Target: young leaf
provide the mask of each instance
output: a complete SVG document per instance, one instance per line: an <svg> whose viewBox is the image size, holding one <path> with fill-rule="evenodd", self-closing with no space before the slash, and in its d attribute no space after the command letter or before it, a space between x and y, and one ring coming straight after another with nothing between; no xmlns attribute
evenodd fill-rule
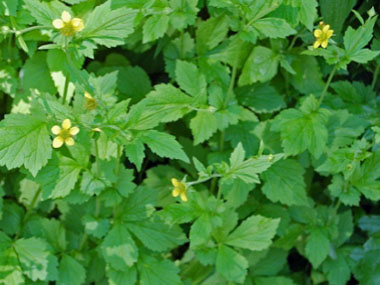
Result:
<svg viewBox="0 0 380 285"><path fill-rule="evenodd" d="M305 251L306 256L313 266L313 268L317 268L324 261L328 254L330 250L330 242L327 235L324 230L317 228L316 228L312 230L310 235L306 242Z"/></svg>
<svg viewBox="0 0 380 285"><path fill-rule="evenodd" d="M193 64L185 61L177 60L175 74L176 72L176 79L180 87L189 94L195 97L199 96L206 92L206 81L204 75L200 73L197 67Z"/></svg>
<svg viewBox="0 0 380 285"><path fill-rule="evenodd" d="M5 119L0 124L0 165L6 165L8 169L11 169L19 167L23 165L27 169L35 176L38 172L48 161L51 156L52 150L51 142L47 128L46 119L43 115L36 114L32 115L16 114L5 115Z"/></svg>
<svg viewBox="0 0 380 285"><path fill-rule="evenodd" d="M164 35L168 28L169 22L169 16L163 13L159 13L161 14L154 15L149 18L145 23L143 29L143 43L145 43L150 42L162 37Z"/></svg>
<svg viewBox="0 0 380 285"><path fill-rule="evenodd" d="M76 260L70 256L66 254L64 254L60 262L59 271L59 277L57 281L57 285L63 285L67 284L78 285L84 284L86 276L86 272L82 265Z"/></svg>
<svg viewBox="0 0 380 285"><path fill-rule="evenodd" d="M214 113L207 111L209 110L204 110L202 111L198 111L195 117L191 119L190 123L190 127L192 131L194 138L194 144L198 144L203 142L211 137L217 130L217 120Z"/></svg>
<svg viewBox="0 0 380 285"><path fill-rule="evenodd" d="M257 251L265 249L269 247L275 234L280 221L280 219L272 219L257 215L258 216L252 216L247 219L229 235L225 241L225 244L233 246Z"/></svg>

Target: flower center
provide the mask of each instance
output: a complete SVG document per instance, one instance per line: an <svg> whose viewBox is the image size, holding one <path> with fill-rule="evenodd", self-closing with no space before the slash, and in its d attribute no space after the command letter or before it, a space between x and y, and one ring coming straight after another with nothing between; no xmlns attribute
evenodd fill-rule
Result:
<svg viewBox="0 0 380 285"><path fill-rule="evenodd" d="M71 136L70 131L67 129L62 129L59 134L59 136L63 138L64 139L70 138Z"/></svg>

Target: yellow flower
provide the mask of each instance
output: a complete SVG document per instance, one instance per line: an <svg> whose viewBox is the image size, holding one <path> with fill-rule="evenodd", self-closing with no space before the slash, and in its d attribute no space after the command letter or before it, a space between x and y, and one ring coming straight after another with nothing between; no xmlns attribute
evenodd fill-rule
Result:
<svg viewBox="0 0 380 285"><path fill-rule="evenodd" d="M55 19L52 23L55 28L59 30L63 35L68 36L72 36L77 32L81 32L84 28L84 23L82 19L78 18L72 18L69 12L65 11L63 11L61 15L61 19Z"/></svg>
<svg viewBox="0 0 380 285"><path fill-rule="evenodd" d="M69 146L71 146L75 144L73 137L79 133L79 128L77 127L71 127L71 122L69 119L65 119L62 123L62 129L61 127L57 125L53 126L51 130L54 135L57 135L53 141L52 145L54 148L58 148L62 146L64 143Z"/></svg>
<svg viewBox="0 0 380 285"><path fill-rule="evenodd" d="M97 100L93 97L87 92L84 92L85 100L85 108L88 110L95 110L97 107Z"/></svg>
<svg viewBox="0 0 380 285"><path fill-rule="evenodd" d="M320 22L319 27L318 29L314 30L314 35L316 39L313 46L315 49L319 47L320 45L322 48L326 48L327 47L329 38L332 36L334 31L331 28L330 30L330 25L327 25L323 23L325 22Z"/></svg>
<svg viewBox="0 0 380 285"><path fill-rule="evenodd" d="M187 188L186 184L181 181L178 180L174 178L172 178L171 181L174 188L172 192L172 196L175 197L180 196L181 200L185 202L188 200L187 197Z"/></svg>

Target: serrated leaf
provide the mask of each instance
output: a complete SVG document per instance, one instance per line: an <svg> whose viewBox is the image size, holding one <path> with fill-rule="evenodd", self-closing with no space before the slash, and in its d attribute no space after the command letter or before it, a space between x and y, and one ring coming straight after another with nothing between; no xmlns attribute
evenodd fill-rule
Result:
<svg viewBox="0 0 380 285"><path fill-rule="evenodd" d="M316 228L311 231L311 232L306 242L305 251L306 256L313 266L313 268L317 268L324 261L328 254L330 250L330 242L326 233L322 229Z"/></svg>
<svg viewBox="0 0 380 285"><path fill-rule="evenodd" d="M169 284L178 285L182 284L182 283L178 274L179 270L174 264L174 263L169 260L164 260L160 261L153 257L146 255L144 255L139 261L137 266L139 270L140 276L140 281L141 285L149 285L153 284L158 285L165 285Z"/></svg>
<svg viewBox="0 0 380 285"><path fill-rule="evenodd" d="M168 28L169 22L169 16L163 13L159 13L161 14L154 15L149 18L145 23L143 27L143 43L145 43L150 42L162 37L166 32Z"/></svg>
<svg viewBox="0 0 380 285"><path fill-rule="evenodd" d="M129 284L135 284L137 279L137 271L135 266L133 267L125 267L122 271L118 271L111 268L108 268L107 273L106 272L108 279L110 285Z"/></svg>
<svg viewBox="0 0 380 285"><path fill-rule="evenodd" d="M151 221L146 221L137 223L133 223L128 224L128 228L137 238L141 240L146 247L152 250L157 251L163 251L171 249L179 245L183 244L186 240L185 236L177 226L170 227L156 219L157 220Z"/></svg>
<svg viewBox="0 0 380 285"><path fill-rule="evenodd" d="M189 94L195 97L202 95L206 92L206 80L203 74L200 73L196 65L192 63L180 60L177 60L175 73L176 75L176 79L181 89L185 90Z"/></svg>
<svg viewBox="0 0 380 285"><path fill-rule="evenodd" d="M226 36L228 31L228 22L226 16L222 15L223 16L209 18L208 20L200 23L198 28L196 31L196 46L197 52L201 54L207 50L210 50L217 46Z"/></svg>
<svg viewBox="0 0 380 285"><path fill-rule="evenodd" d="M192 131L194 138L194 144L198 144L203 142L210 138L217 130L217 120L215 116L213 113L206 110L202 111L199 111L194 118L191 119L190 123L190 127Z"/></svg>
<svg viewBox="0 0 380 285"><path fill-rule="evenodd" d="M247 272L248 264L247 260L241 255L229 247L224 245L219 246L216 261L216 271L228 280L240 283L244 282Z"/></svg>
<svg viewBox="0 0 380 285"><path fill-rule="evenodd" d="M300 22L305 25L305 26L310 32L313 28L313 24L318 15L317 10L318 2L315 0L301 0L300 3L301 1L299 8L300 8L299 13Z"/></svg>
<svg viewBox="0 0 380 285"><path fill-rule="evenodd" d="M186 154L183 150L181 145L176 141L174 137L166 133L160 132L154 130L150 130L145 132L141 138L142 141L148 145L148 146L153 152L162 157L166 157L174 159L179 159L183 161L188 163L190 162Z"/></svg>
<svg viewBox="0 0 380 285"><path fill-rule="evenodd" d="M264 182L262 189L263 193L273 202L280 202L287 205L307 205L306 185L303 178L304 170L300 164L293 160L288 159L279 161L273 165L261 175Z"/></svg>
<svg viewBox="0 0 380 285"><path fill-rule="evenodd" d="M64 285L68 284L77 285L84 284L86 276L86 272L82 265L75 259L70 256L66 254L64 254L60 262L59 271L59 277L57 281L57 285Z"/></svg>
<svg viewBox="0 0 380 285"><path fill-rule="evenodd" d="M0 124L0 165L5 165L9 169L17 168L23 165L27 169L35 176L38 172L48 161L51 156L52 150L51 142L47 128L46 119L44 116L36 114L32 115L12 114L10 115L6 115L4 120Z"/></svg>
<svg viewBox="0 0 380 285"><path fill-rule="evenodd" d="M267 37L272 38L284 38L297 32L283 19L267 17L267 18L260 19L252 23L252 26L262 34Z"/></svg>
<svg viewBox="0 0 380 285"><path fill-rule="evenodd" d="M114 268L118 270L122 270L126 267L130 267L137 261L138 255L138 249L133 240L131 236L127 230L125 225L119 224L115 224L109 232L101 245L102 252L106 262Z"/></svg>
<svg viewBox="0 0 380 285"><path fill-rule="evenodd" d="M81 34L81 38L90 39L96 43L108 47L113 47L119 45L124 44L124 40L128 35L132 33L134 29L133 26L134 19L136 15L136 11L128 8L121 8L113 10L111 8L112 1L108 1L98 6L92 11L85 23L85 27Z"/></svg>
<svg viewBox="0 0 380 285"><path fill-rule="evenodd" d="M280 219L272 219L257 215L258 216L252 216L247 219L229 235L225 241L225 244L237 247L253 250L262 250L268 248L272 242L272 239L276 233L276 231L280 221Z"/></svg>

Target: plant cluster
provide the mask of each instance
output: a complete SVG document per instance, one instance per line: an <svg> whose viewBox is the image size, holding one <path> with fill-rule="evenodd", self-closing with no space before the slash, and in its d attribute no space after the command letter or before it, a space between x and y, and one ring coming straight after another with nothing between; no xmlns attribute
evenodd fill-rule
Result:
<svg viewBox="0 0 380 285"><path fill-rule="evenodd" d="M380 199L380 104L377 80L380 67L380 27L376 10L379 3L375 0L1 0L0 8L0 284L108 284L112 285L241 284L271 285L314 284L380 284L380 212L376 204Z"/></svg>

